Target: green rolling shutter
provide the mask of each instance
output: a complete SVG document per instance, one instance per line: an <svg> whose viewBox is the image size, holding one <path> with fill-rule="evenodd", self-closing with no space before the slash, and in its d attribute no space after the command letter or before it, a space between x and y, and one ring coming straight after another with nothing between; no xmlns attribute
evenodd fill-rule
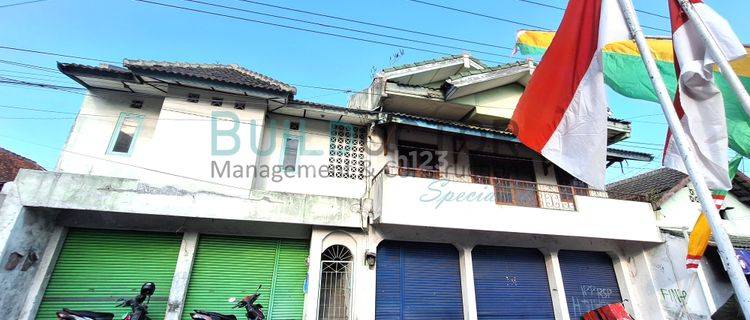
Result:
<svg viewBox="0 0 750 320"><path fill-rule="evenodd" d="M183 319L189 319L189 313L195 309L236 315L241 319L244 311L231 309L232 304L227 301L230 297L238 298L254 293L258 285L263 285L259 301L264 307L264 311L268 319L283 320L302 319L303 303L304 298L303 287L307 271L306 261L309 251L308 241L201 235L198 245L188 288L183 315Z"/></svg>
<svg viewBox="0 0 750 320"><path fill-rule="evenodd" d="M149 305L149 316L154 320L163 319L182 237L176 234L169 234L78 229L70 229L44 294L36 319L56 319L55 312L64 308L114 313L117 318L130 310L126 308L114 308L119 298L131 298L136 295L144 282L154 282L157 289Z"/></svg>

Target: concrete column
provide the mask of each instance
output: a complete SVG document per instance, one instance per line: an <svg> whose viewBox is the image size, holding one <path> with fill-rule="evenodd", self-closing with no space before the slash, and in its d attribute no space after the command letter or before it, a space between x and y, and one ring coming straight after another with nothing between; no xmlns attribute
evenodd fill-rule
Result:
<svg viewBox="0 0 750 320"><path fill-rule="evenodd" d="M304 314L303 319L309 320L313 320L317 318L320 277L321 254L323 250L322 244L323 238L330 232L324 229L322 230L313 228L311 238L308 258L307 285L307 292L305 293L304 304ZM352 294L355 300L358 293L353 291Z"/></svg>
<svg viewBox="0 0 750 320"><path fill-rule="evenodd" d="M39 261L37 272L34 277L30 286L28 294L22 306L18 320L31 320L35 319L37 311L43 296L48 282L50 278L67 234L67 227L56 226Z"/></svg>
<svg viewBox="0 0 750 320"><path fill-rule="evenodd" d="M462 294L464 317L467 320L474 320L478 319L477 313L475 288L473 271L472 246L456 245L459 251L459 258L461 278Z"/></svg>
<svg viewBox="0 0 750 320"><path fill-rule="evenodd" d="M639 303L639 299L635 287L631 282L629 277L630 271L629 267L627 263L627 258L620 253L610 253L610 257L612 258L615 272L622 299L623 299L623 304L632 317L636 319L644 319L646 318L641 310Z"/></svg>
<svg viewBox="0 0 750 320"><path fill-rule="evenodd" d="M185 232L182 241L168 299L167 310L164 320L179 320L182 314L191 272L197 247L199 236L198 232Z"/></svg>
<svg viewBox="0 0 750 320"><path fill-rule="evenodd" d="M697 271L698 280L700 284L701 289L706 301L706 303L711 314L713 314L717 310L717 306L715 302L711 293L710 286L706 277L702 262Z"/></svg>
<svg viewBox="0 0 750 320"><path fill-rule="evenodd" d="M555 318L559 320L570 320L569 314L560 265L557 250L548 250L540 249L543 253L545 259L545 263L549 284L549 288L552 301Z"/></svg>

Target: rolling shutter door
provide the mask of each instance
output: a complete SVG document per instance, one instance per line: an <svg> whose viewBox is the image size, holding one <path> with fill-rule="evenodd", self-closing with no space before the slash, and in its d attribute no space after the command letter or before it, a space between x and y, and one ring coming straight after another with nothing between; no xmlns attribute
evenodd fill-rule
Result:
<svg viewBox="0 0 750 320"><path fill-rule="evenodd" d="M37 315L37 319L56 319L55 312L64 308L102 312L112 312L118 317L128 312L130 308L114 308L119 298L131 298L138 294L141 286L145 282L155 282L156 290L149 304L149 316L154 320L163 319L182 237L177 234L170 234L72 229L68 233L43 297Z"/></svg>
<svg viewBox="0 0 750 320"><path fill-rule="evenodd" d="M258 285L262 285L261 296L257 303L262 303L267 318L283 320L302 319L304 293L303 288L307 272L306 259L309 253L309 245L307 241L201 235L198 245L188 288L183 315L183 319L189 319L189 313L196 309L237 315L240 319L245 311L230 308L234 305L226 301L232 296L240 299L255 292Z"/></svg>
<svg viewBox="0 0 750 320"><path fill-rule="evenodd" d="M462 296L458 252L452 245L444 244L418 243L385 241L378 246L376 273L376 319L382 320L389 319L463 319Z"/></svg>
<svg viewBox="0 0 750 320"><path fill-rule="evenodd" d="M571 319L580 319L582 315L589 311L608 304L622 302L620 291L611 259L607 254L602 252L571 251L561 250L558 255L560 264L567 303Z"/></svg>
<svg viewBox="0 0 750 320"><path fill-rule="evenodd" d="M537 249L477 246L473 249L472 254L478 317L480 319L554 319L554 314L546 268L543 255Z"/></svg>

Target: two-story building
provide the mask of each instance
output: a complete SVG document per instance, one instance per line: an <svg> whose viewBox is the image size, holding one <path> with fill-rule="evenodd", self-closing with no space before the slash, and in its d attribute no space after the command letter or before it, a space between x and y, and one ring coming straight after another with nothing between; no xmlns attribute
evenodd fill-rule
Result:
<svg viewBox="0 0 750 320"><path fill-rule="evenodd" d="M227 298L251 293L259 286L269 319L401 319L427 317L477 319L576 319L594 307L623 300L629 311L641 319L664 318L646 251L663 242L650 203L615 199L604 190L593 190L522 145L504 129L535 67L530 61L490 67L469 56L459 55L386 69L375 76L371 86L351 97L348 108L295 100L295 87L235 65L214 65L125 60L123 66L60 64L59 70L89 89L54 172L23 171L2 189L6 199L0 208L0 252L4 263L13 254L21 266L0 271L2 288L7 292L0 304L3 314L17 314L20 319L48 319L61 307L109 311L118 297L132 295L142 282L151 281L158 285L150 309L152 319L184 319L193 308L231 313ZM610 144L629 138L630 123L612 118L607 129ZM610 148L609 164L624 160L651 161L651 155Z"/></svg>
<svg viewBox="0 0 750 320"><path fill-rule="evenodd" d="M688 316L693 319L737 319L739 307L735 300L731 300L734 291L716 250L715 244L711 241L696 273L688 270L685 266L689 235L701 211L695 189L688 176L678 171L666 168L661 168L627 179L609 184L607 189L616 193L640 194L653 204L659 226L665 241L663 245L649 249L647 253L653 261L654 278L659 287L659 297L662 307L671 319L681 319ZM726 196L721 210L722 224L736 249L750 251L750 178L739 171L733 180L733 187Z"/></svg>

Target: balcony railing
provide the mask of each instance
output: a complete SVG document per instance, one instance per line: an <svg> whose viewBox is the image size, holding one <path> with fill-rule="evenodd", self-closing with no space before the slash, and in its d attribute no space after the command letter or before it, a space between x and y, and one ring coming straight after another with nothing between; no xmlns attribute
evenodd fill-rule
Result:
<svg viewBox="0 0 750 320"><path fill-rule="evenodd" d="M577 187L548 184L526 181L474 175L449 174L435 170L389 166L385 166L383 172L388 175L396 175L406 177L413 177L446 180L457 182L481 184L493 186L495 198L497 204L570 211L576 211L575 195L592 197L625 199L635 201L647 202L644 196L636 195L612 195L605 191Z"/></svg>

